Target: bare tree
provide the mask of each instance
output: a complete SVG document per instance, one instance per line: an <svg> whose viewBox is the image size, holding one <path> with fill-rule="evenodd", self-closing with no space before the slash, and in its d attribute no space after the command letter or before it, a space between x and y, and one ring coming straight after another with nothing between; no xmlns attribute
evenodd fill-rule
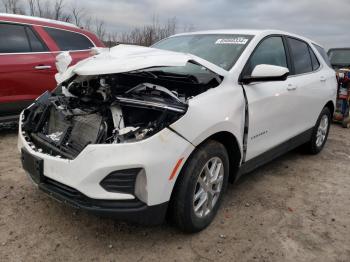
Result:
<svg viewBox="0 0 350 262"><path fill-rule="evenodd" d="M40 0L36 0L36 7L37 13L36 15L40 17L48 18L52 18L52 15L51 6L50 6L48 1Z"/></svg>
<svg viewBox="0 0 350 262"><path fill-rule="evenodd" d="M108 32L107 37L104 41L105 45L108 47L112 47L118 44L119 43L118 39L118 35L115 31L114 33L109 33Z"/></svg>
<svg viewBox="0 0 350 262"><path fill-rule="evenodd" d="M95 18L94 22L94 26L93 30L100 39L104 39L106 34L105 24L104 21L100 20L96 18Z"/></svg>
<svg viewBox="0 0 350 262"><path fill-rule="evenodd" d="M56 0L54 6L53 18L56 20L61 20L62 15L64 6L64 0Z"/></svg>
<svg viewBox="0 0 350 262"><path fill-rule="evenodd" d="M22 1L20 0L2 0L3 5L6 13L21 14L25 14L25 13L24 9L22 5Z"/></svg>
<svg viewBox="0 0 350 262"><path fill-rule="evenodd" d="M31 16L35 16L36 14L36 1L34 0L28 0L29 12L29 13Z"/></svg>
<svg viewBox="0 0 350 262"><path fill-rule="evenodd" d="M60 19L58 20L70 23L72 22L72 15L68 13L63 13Z"/></svg>
<svg viewBox="0 0 350 262"><path fill-rule="evenodd" d="M128 43L140 45L149 46L158 41L171 35L175 34L177 27L177 21L176 17L171 18L167 20L167 22L162 26L159 21L158 16L154 15L152 18L152 23L143 27L135 28L129 32L125 32L121 34L118 40L123 43Z"/></svg>
<svg viewBox="0 0 350 262"><path fill-rule="evenodd" d="M73 24L74 22L77 26L81 27L83 23L83 20L85 15L85 11L84 9L79 7L75 4L76 5L72 6L72 14Z"/></svg>
<svg viewBox="0 0 350 262"><path fill-rule="evenodd" d="M183 27L183 32L191 32L195 31L195 26L192 24L184 24Z"/></svg>
<svg viewBox="0 0 350 262"><path fill-rule="evenodd" d="M42 1L40 0L33 0L36 2L36 6L37 14L39 17L43 17L44 13L43 14L44 10L43 12Z"/></svg>
<svg viewBox="0 0 350 262"><path fill-rule="evenodd" d="M85 18L83 22L83 28L85 28L87 30L92 31L92 18L93 17L89 16Z"/></svg>

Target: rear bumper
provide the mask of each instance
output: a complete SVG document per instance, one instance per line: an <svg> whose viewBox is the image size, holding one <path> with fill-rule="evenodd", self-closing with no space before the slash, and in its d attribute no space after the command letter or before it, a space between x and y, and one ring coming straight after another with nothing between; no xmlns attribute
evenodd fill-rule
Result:
<svg viewBox="0 0 350 262"><path fill-rule="evenodd" d="M75 208L83 210L100 216L104 216L114 218L120 220L138 223L138 224L153 225L161 224L164 220L167 210L168 202L152 206L148 206L137 199L127 200L111 200L93 199L86 196L80 192L72 188L62 184L49 178L45 177L42 182L37 184L39 188L50 196L58 201L69 205Z"/></svg>

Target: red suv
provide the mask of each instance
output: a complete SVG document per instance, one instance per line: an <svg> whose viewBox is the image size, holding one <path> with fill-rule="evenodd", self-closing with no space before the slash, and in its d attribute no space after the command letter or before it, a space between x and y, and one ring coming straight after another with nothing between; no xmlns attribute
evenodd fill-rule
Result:
<svg viewBox="0 0 350 262"><path fill-rule="evenodd" d="M46 90L52 90L56 85L54 76L57 72L55 64L55 59L58 54L63 51L70 51L73 60L72 64L90 56L90 49L93 47L104 47L104 45L95 35L72 24L53 20L19 15L0 14L0 122L4 122L14 120L22 109L26 107L37 97Z"/></svg>

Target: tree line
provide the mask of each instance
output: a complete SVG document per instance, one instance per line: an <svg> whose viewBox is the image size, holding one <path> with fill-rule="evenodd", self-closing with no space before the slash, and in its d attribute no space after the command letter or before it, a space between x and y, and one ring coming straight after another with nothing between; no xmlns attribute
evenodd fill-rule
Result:
<svg viewBox="0 0 350 262"><path fill-rule="evenodd" d="M93 32L110 47L118 43L124 43L141 45L145 46L149 46L160 40L176 33L179 29L176 17L169 18L165 23L160 23L158 15L153 15L152 20L150 24L134 28L126 32L122 32L120 33L107 31L105 22L99 18L91 16L87 10L75 3L70 5L64 0L1 0L2 6L2 10L7 13L27 15L57 20L72 23L80 27ZM193 25L185 25L180 31L193 31Z"/></svg>

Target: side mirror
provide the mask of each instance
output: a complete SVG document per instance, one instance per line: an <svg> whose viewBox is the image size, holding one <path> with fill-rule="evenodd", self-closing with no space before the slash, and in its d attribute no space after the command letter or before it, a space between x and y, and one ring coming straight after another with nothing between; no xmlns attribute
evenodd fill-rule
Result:
<svg viewBox="0 0 350 262"><path fill-rule="evenodd" d="M289 71L288 68L284 67L277 66L273 65L261 64L256 66L252 72L251 76L243 76L241 80L243 84L248 84L252 82L258 82L277 81L282 81L286 80L288 75L289 75Z"/></svg>

